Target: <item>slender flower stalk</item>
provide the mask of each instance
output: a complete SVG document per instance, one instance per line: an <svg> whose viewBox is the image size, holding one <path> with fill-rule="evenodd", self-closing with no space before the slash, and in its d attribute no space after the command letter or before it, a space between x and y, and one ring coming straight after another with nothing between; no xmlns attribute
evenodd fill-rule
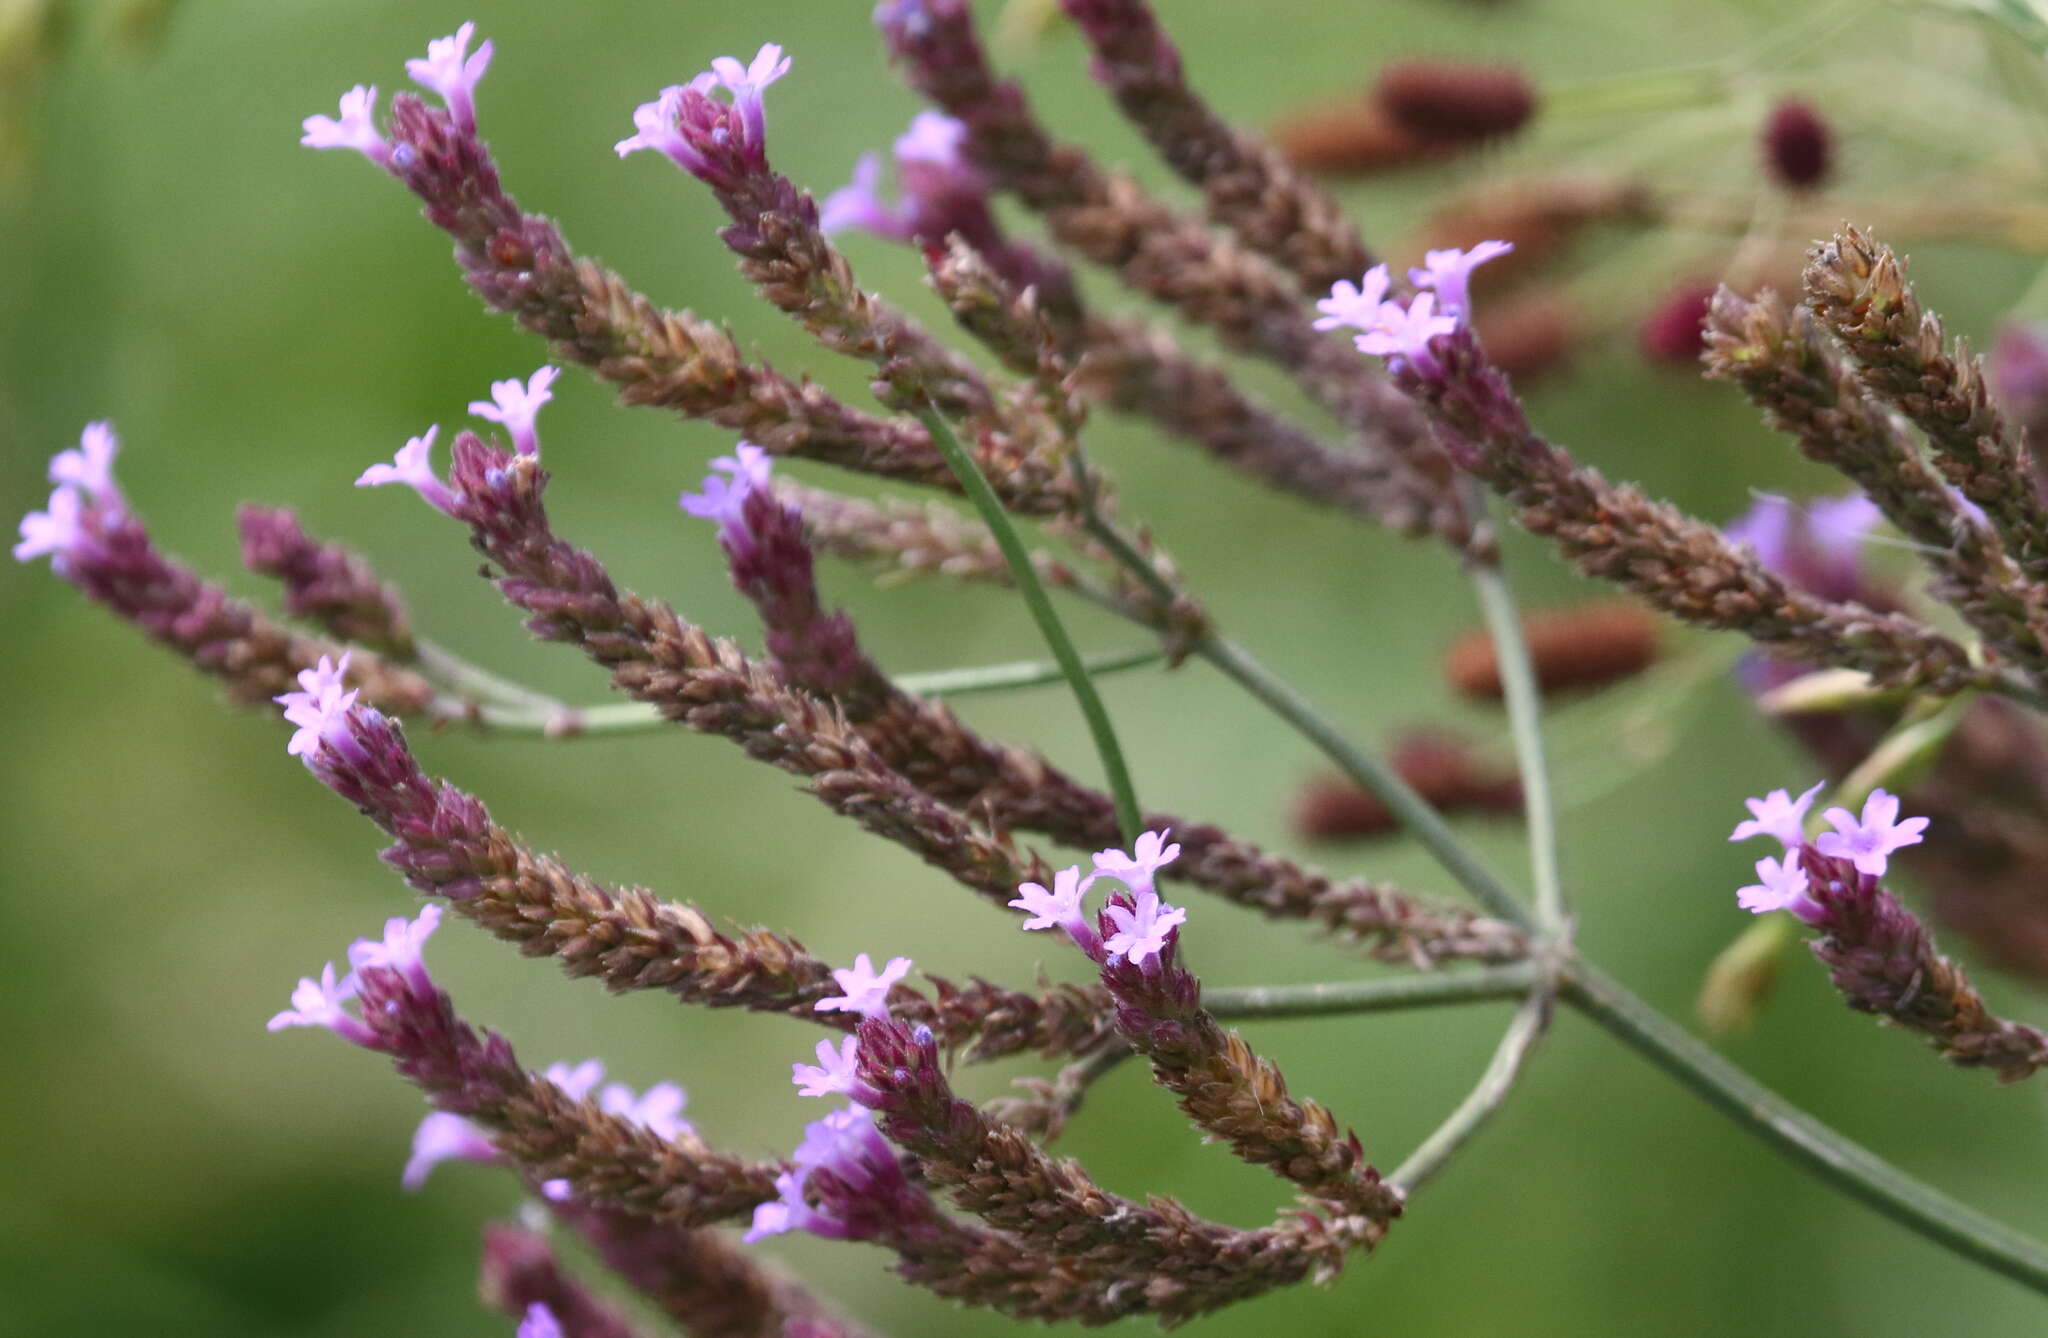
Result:
<svg viewBox="0 0 2048 1338"><path fill-rule="evenodd" d="M536 1322L535 1316L543 1314L561 1338L634 1338L639 1332L624 1315L589 1291L565 1268L545 1236L517 1227L496 1224L485 1231L478 1290L485 1303L505 1314L525 1320L518 1331L523 1337Z"/></svg>
<svg viewBox="0 0 2048 1338"><path fill-rule="evenodd" d="M409 616L396 586L380 579L365 557L338 543L323 543L308 535L293 510L246 505L237 511L242 561L251 570L276 579L283 586L285 610L295 617L311 621L337 640L369 648L399 662L411 661L416 652Z"/></svg>

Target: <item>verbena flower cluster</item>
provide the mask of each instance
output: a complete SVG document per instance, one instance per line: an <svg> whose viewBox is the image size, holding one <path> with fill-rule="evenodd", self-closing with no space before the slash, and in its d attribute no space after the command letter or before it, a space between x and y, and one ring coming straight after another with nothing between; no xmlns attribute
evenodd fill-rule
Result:
<svg viewBox="0 0 2048 1338"><path fill-rule="evenodd" d="M1049 135L1020 87L994 74L963 0L886 0L875 16L891 54L930 103L893 147L894 197L876 154L821 203L771 165L767 91L797 69L782 45L727 58L637 107L616 153L657 152L712 190L743 276L827 350L867 363L879 414L753 359L717 325L655 305L513 200L481 135L476 94L495 53L468 22L404 67L431 99L358 85L302 126L304 145L357 152L418 197L479 297L547 342L556 361L492 385L438 462L439 424L359 472L357 486L403 485L466 533L531 633L583 653L628 701L578 709L463 663L416 635L399 594L354 553L310 537L288 510L243 511L244 559L283 584L294 632L159 551L114 478L115 432L97 422L50 462L51 499L22 520L16 547L293 728L284 750L391 840L381 858L429 903L300 981L270 1029L320 1028L389 1060L431 1103L399 1178L414 1190L448 1160L499 1167L532 1196L529 1222L487 1235L483 1293L531 1338L638 1332L558 1261L547 1230L575 1236L684 1332L814 1338L865 1333L755 1248L787 1232L876 1245L904 1279L945 1299L1032 1320L1180 1322L1300 1281L1326 1281L1378 1243L1503 1098L1560 1004L1576 1007L1709 1091L1739 1120L1947 1245L1980 1229L1933 1190L1841 1171L1874 1159L1667 1039L1669 1026L1580 955L1553 847L1534 696L1639 673L1657 653L1640 609L1550 625L1513 616L1481 492L1642 606L1755 643L1739 681L1811 751L1830 779L1753 799L1732 840L1776 839L1737 905L1799 921L1843 1000L2009 1081L2048 1065L2048 1036L1998 1016L1889 887L1894 863L1924 859L1964 932L1995 936L2005 906L1953 871L2016 853L2025 825L1975 822L2047 748L2030 714L2048 700L2048 508L1976 362L1921 308L1893 253L1852 229L1814 250L1800 301L1721 288L1704 311L1707 365L1858 491L1805 505L1770 496L1725 531L1604 479L1536 430L1482 328L1475 286L1533 249L1510 237L1431 249L1401 278L1303 169L1208 108L1143 0L1064 0L1107 89L1205 206L1197 217ZM1086 983L1014 986L921 973L886 943L835 966L775 928L722 928L693 906L583 875L496 824L481 798L428 772L405 727L420 720L516 736L677 727L720 736L798 778L822 805L1087 959ZM1460 747L1429 739L1382 765L1225 634L1147 528L1120 519L1114 478L1084 450L1093 407L1142 419L1237 476L1433 544L1470 571L1493 617L1470 678L1515 718L1518 773L1481 778ZM789 1070L798 1095L835 1103L786 1155L720 1147L686 1118L682 1086L608 1083L600 1059L528 1068L503 1036L464 1019L423 954L447 914L610 987L783 1015L827 1030ZM1415 833L1479 906L1331 875L1208 823L1140 806L1093 676L1156 661L1211 664L1317 743L1373 807L1353 829ZM618 387L623 401L711 421L734 440L678 508L711 524L734 584L760 616L762 656L616 584L599 554L555 532L537 420L568 364ZM1041 627L1053 662L977 670L934 685L940 693L1063 680L1088 718L1108 785L1084 783L1031 747L988 738L879 661L817 583L820 557L1013 589ZM1228 1019L1506 999L1521 1006L1480 1086L1414 1154L1383 1176L1359 1136L1290 1085ZM1046 1149L1104 1071L1134 1057L1202 1135L1285 1181L1296 1201L1255 1228L1210 1221L1169 1197L1125 1198ZM1323 986L1204 988L1180 946L1200 925L1162 883L1303 924L1402 973ZM1526 89L1414 68L1379 90L1409 153L1448 153L1527 119ZM1072 264L1090 263L1241 355L1282 367L1328 421L1308 428L1160 330L1089 305ZM996 375L860 284L834 238L852 229L920 248L945 306L1002 370ZM1532 899L1523 899L1466 850L1437 812L1459 798L1530 821ZM1805 191L1828 176L1831 141L1810 106L1774 112L1766 152L1781 186ZM1865 536L1885 523L1916 547L1968 644L1866 562ZM1157 643L1114 664L1077 654L1054 598L1091 600ZM960 1066L1024 1053L1064 1065L1001 1102L962 1096ZM932 503L848 496L786 477L793 458L941 493ZM2001 1237L1977 1256L2048 1284L2048 1252ZM1040 218L1053 246L1018 234L993 208L1006 195ZM1025 840L1095 853L1055 870ZM1048 549L1030 549L1012 518L1041 520Z"/></svg>

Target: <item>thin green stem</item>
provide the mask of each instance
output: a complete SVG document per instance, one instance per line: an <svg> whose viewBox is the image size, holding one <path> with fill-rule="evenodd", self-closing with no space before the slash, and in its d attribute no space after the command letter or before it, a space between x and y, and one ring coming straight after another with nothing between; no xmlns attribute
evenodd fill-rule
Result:
<svg viewBox="0 0 2048 1338"><path fill-rule="evenodd" d="M1546 984L1524 1000L1475 1087L1451 1114L1388 1177L1389 1182L1407 1196L1442 1170L1501 1106L1531 1053L1547 1031L1554 1001Z"/></svg>
<svg viewBox="0 0 2048 1338"><path fill-rule="evenodd" d="M1434 808L1392 770L1350 742L1313 704L1233 641L1212 633L1196 645L1194 653L1218 668L1315 744L1343 773L1380 799L1407 831L1414 835L1448 872L1490 911L1524 928L1533 927L1528 907L1463 843Z"/></svg>
<svg viewBox="0 0 2048 1338"><path fill-rule="evenodd" d="M1562 997L1744 1128L1835 1187L1939 1245L2039 1292L2048 1295L2048 1245L2026 1236L1920 1182L1785 1101L1596 968L1582 964L1574 967Z"/></svg>
<svg viewBox="0 0 2048 1338"><path fill-rule="evenodd" d="M980 469L944 419L929 406L920 406L916 415L960 482L964 492L994 536L1018 590L1053 655L1062 668L1093 737L1115 805L1119 826L1126 841L1134 844L1143 824L1134 787L1108 712L1033 567L1027 548Z"/></svg>
<svg viewBox="0 0 2048 1338"><path fill-rule="evenodd" d="M566 704L548 695L505 678L421 637L416 640L417 666L463 697L505 705L515 705L537 710L566 709Z"/></svg>
<svg viewBox="0 0 2048 1338"><path fill-rule="evenodd" d="M554 738L575 738L646 731L667 727L669 722L652 706L636 702L599 704L580 708L557 702L544 707L504 706L443 698L429 706L430 715L470 724L491 732L543 735ZM1030 660L899 675L892 682L905 692L924 697L958 697L1066 682L1066 670L1054 661ZM1085 655L1082 662L1091 676L1102 676L1154 664L1164 658L1164 651L1154 646Z"/></svg>
<svg viewBox="0 0 2048 1338"><path fill-rule="evenodd" d="M1538 921L1547 937L1560 943L1569 941L1570 916L1560 872L1556 809L1545 754L1541 720L1542 702L1521 620L1503 571L1497 564L1472 564L1468 572L1477 592L1499 669L1521 783Z"/></svg>
<svg viewBox="0 0 2048 1338"><path fill-rule="evenodd" d="M1202 1003L1216 1017L1230 1019L1280 1019L1403 1010L1453 1004L1486 1002L1517 998L1527 994L1540 975L1534 962L1520 962L1471 969L1373 979L1290 985L1204 988Z"/></svg>

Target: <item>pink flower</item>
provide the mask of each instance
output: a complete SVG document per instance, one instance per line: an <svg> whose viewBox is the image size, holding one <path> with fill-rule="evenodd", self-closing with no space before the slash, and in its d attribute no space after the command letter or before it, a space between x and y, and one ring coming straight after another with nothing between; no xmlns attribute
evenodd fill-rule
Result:
<svg viewBox="0 0 2048 1338"><path fill-rule="evenodd" d="M348 948L348 959L355 975L360 976L369 970L386 970L402 976L415 996L424 998L433 995L435 988L425 969L422 953L425 943L438 927L443 913L438 905L426 905L416 918L394 917L387 920L382 940L360 939Z"/></svg>
<svg viewBox="0 0 2048 1338"><path fill-rule="evenodd" d="M355 996L357 984L354 974L336 980L334 964L325 964L318 980L302 977L291 997L292 1007L273 1016L267 1024L267 1030L274 1032L293 1027L323 1027L356 1045L373 1046L376 1032L342 1006Z"/></svg>
<svg viewBox="0 0 2048 1338"><path fill-rule="evenodd" d="M280 695L273 699L284 707L283 717L297 728L288 745L288 755L300 757L309 766L324 743L341 737L345 731L348 714L356 705L358 692L343 687L351 652L344 652L337 662L323 655L315 667L299 671L300 690Z"/></svg>
<svg viewBox="0 0 2048 1338"><path fill-rule="evenodd" d="M816 1066L799 1063L792 1064L792 1082L798 1086L800 1096L819 1097L837 1094L850 1095L860 1085L857 1076L858 1046L857 1039L849 1035L836 1046L829 1039L817 1042L815 1052L819 1062Z"/></svg>
<svg viewBox="0 0 2048 1338"><path fill-rule="evenodd" d="M1049 891L1042 884L1027 882L1018 885L1019 896L1007 905L1024 911L1030 916L1021 927L1028 931L1056 928L1064 929L1075 944L1092 959L1101 960L1100 934L1083 911L1083 901L1090 886L1101 873L1092 873L1084 878L1076 865L1056 872L1053 888ZM1140 837L1141 851L1145 838L1145 834ZM1122 852L1103 852L1118 855Z"/></svg>
<svg viewBox="0 0 2048 1338"><path fill-rule="evenodd" d="M750 1244L794 1230L808 1230L832 1238L829 1231L818 1228L836 1226L833 1220L811 1208L804 1196L807 1171L791 1171L778 1174L774 1181L779 1198L756 1205L749 1228L742 1236L743 1242Z"/></svg>
<svg viewBox="0 0 2048 1338"><path fill-rule="evenodd" d="M1480 243L1469 251L1454 248L1427 251L1423 267L1410 269L1410 281L1418 287L1433 289L1440 309L1445 316L1464 317L1470 313L1469 283L1472 271L1482 264L1513 251L1512 242L1489 240Z"/></svg>
<svg viewBox="0 0 2048 1338"><path fill-rule="evenodd" d="M430 455L438 430L437 424L421 436L412 438L396 454L392 463L371 465L359 476L355 487L372 487L395 483L413 487L423 500L445 514L454 515L454 496L434 473L430 461Z"/></svg>
<svg viewBox="0 0 2048 1338"><path fill-rule="evenodd" d="M963 154L968 129L959 120L928 109L917 114L892 147L901 198L893 206L881 197L881 163L877 154L864 155L856 164L851 183L830 195L820 207L820 228L829 234L858 226L892 241L908 242L922 237L934 241L955 230L972 235L986 228L987 186L982 174Z"/></svg>
<svg viewBox="0 0 2048 1338"><path fill-rule="evenodd" d="M1157 870L1176 859L1182 850L1179 844L1165 845L1171 829L1164 829L1158 832L1141 832L1135 843L1135 855L1114 848L1096 853L1093 858L1096 875L1116 878L1124 882L1134 891L1150 890Z"/></svg>
<svg viewBox="0 0 2048 1338"><path fill-rule="evenodd" d="M1390 301L1381 303L1374 326L1354 338L1360 352L1408 363L1419 376L1430 377L1441 376L1442 370L1429 348L1430 340L1456 332L1460 324L1457 316L1435 312L1435 293L1423 292L1415 296L1406 306Z"/></svg>
<svg viewBox="0 0 2048 1338"><path fill-rule="evenodd" d="M65 555L85 539L82 523L83 509L76 487L65 485L54 489L44 510L29 512L19 523L20 538L12 550L15 560L25 562L48 554L60 568Z"/></svg>
<svg viewBox="0 0 2048 1338"><path fill-rule="evenodd" d="M911 225L902 211L885 203L881 196L881 161L877 154L867 153L857 160L850 183L827 196L819 206L819 227L828 237L850 228L861 228L892 240L907 241L912 238Z"/></svg>
<svg viewBox="0 0 2048 1338"><path fill-rule="evenodd" d="M1818 782L1794 800L1785 789L1775 789L1761 799L1750 798L1743 801L1754 817L1737 824L1729 838L1730 842L1747 840L1757 836L1774 836L1791 852L1805 843L1804 827L1808 810L1825 782Z"/></svg>
<svg viewBox="0 0 2048 1338"><path fill-rule="evenodd" d="M1118 929L1103 942L1112 960L1120 957L1135 966L1144 966L1149 959L1156 959L1166 946L1171 932L1186 921L1186 910L1162 903L1156 894L1148 889L1138 892L1134 908L1126 908L1113 902L1105 907L1105 913Z"/></svg>
<svg viewBox="0 0 2048 1338"><path fill-rule="evenodd" d="M679 498L679 506L690 515L716 522L726 529L742 528L741 514L748 494L769 486L772 474L772 461L765 450L745 441L739 441L733 456L719 457L710 462L713 472L705 477L700 493L683 492ZM729 479L720 477L720 472L729 475Z"/></svg>
<svg viewBox="0 0 2048 1338"><path fill-rule="evenodd" d="M606 1085L598 1095L598 1107L605 1112L647 1129L663 1139L672 1141L693 1130L691 1124L679 1117L687 1102L687 1094L678 1084L661 1081L649 1088L644 1095L636 1095L630 1087L616 1083Z"/></svg>
<svg viewBox="0 0 2048 1338"><path fill-rule="evenodd" d="M590 1059L573 1067L561 1062L550 1065L543 1073L544 1079L561 1089L571 1101L583 1101L603 1081L604 1065L599 1059Z"/></svg>
<svg viewBox="0 0 2048 1338"><path fill-rule="evenodd" d="M778 43L762 45L751 63L743 68L733 57L718 57L711 62L711 73L733 96L733 105L744 125L747 142L756 147L765 145L765 89L790 71L792 63Z"/></svg>
<svg viewBox="0 0 2048 1338"><path fill-rule="evenodd" d="M1389 269L1384 263L1367 270L1358 286L1345 279L1333 284L1329 296L1316 302L1317 309L1324 314L1314 322L1314 329L1326 331L1346 326L1368 331L1377 325L1379 310L1390 287Z"/></svg>
<svg viewBox="0 0 2048 1338"><path fill-rule="evenodd" d="M564 1338L564 1331L549 1306L542 1302L531 1302L516 1332L515 1338Z"/></svg>
<svg viewBox="0 0 2048 1338"><path fill-rule="evenodd" d="M494 45L486 39L473 55L466 52L475 31L475 23L466 21L450 36L429 41L427 58L408 59L405 71L414 82L441 96L458 127L466 132L474 132L476 125L473 95L492 58Z"/></svg>
<svg viewBox="0 0 2048 1338"><path fill-rule="evenodd" d="M375 86L357 85L340 97L340 120L317 114L303 119L301 145L318 149L352 149L362 153L375 164L390 171L392 160L392 147L377 130L374 120L374 110L377 93Z"/></svg>
<svg viewBox="0 0 2048 1338"><path fill-rule="evenodd" d="M476 1125L462 1116L443 1111L436 1111L426 1116L417 1128L412 1141L411 1153L402 1173L401 1184L404 1189L414 1191L421 1189L432 1172L442 1161L457 1160L488 1163L498 1161L499 1155L496 1148Z"/></svg>
<svg viewBox="0 0 2048 1338"><path fill-rule="evenodd" d="M1793 849L1777 859L1765 858L1756 862L1755 868L1761 883L1738 889L1738 905L1743 909L1757 914L1786 909L1809 923L1823 914L1820 907L1808 897L1809 879L1800 865L1800 854Z"/></svg>
<svg viewBox="0 0 2048 1338"><path fill-rule="evenodd" d="M893 985L906 977L912 966L912 960L904 957L893 957L880 972L876 971L868 954L862 953L856 956L854 968L834 969L832 975L845 995L818 1000L815 1011L842 1011L857 1012L869 1017L888 1017L886 998Z"/></svg>
<svg viewBox="0 0 2048 1338"><path fill-rule="evenodd" d="M518 452L525 455L538 455L539 446L535 424L538 410L552 399L551 386L560 374L559 368L549 365L539 369L523 384L517 378L492 382L492 400L471 402L467 410L476 417L504 425Z"/></svg>
<svg viewBox="0 0 2048 1338"><path fill-rule="evenodd" d="M1837 830L1819 835L1815 844L1822 855L1851 861L1861 873L1880 878L1886 871L1888 854L1905 846L1920 843L1930 820L1918 816L1897 822L1900 799L1880 788L1868 796L1859 819L1841 807L1829 808L1823 815Z"/></svg>
<svg viewBox="0 0 2048 1338"><path fill-rule="evenodd" d="M96 421L87 425L81 435L80 447L60 451L51 461L47 475L53 484L75 486L91 497L97 505L120 508L125 504L113 476L112 466L119 449L118 439L108 421Z"/></svg>

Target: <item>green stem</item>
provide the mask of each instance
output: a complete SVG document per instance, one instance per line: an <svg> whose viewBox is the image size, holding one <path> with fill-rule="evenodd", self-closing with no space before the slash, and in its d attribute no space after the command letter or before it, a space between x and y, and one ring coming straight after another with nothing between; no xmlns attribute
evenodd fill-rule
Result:
<svg viewBox="0 0 2048 1338"><path fill-rule="evenodd" d="M515 705L536 710L565 710L567 705L550 696L503 677L459 656L435 643L422 638L416 640L417 665L425 672L465 697L505 705Z"/></svg>
<svg viewBox="0 0 2048 1338"><path fill-rule="evenodd" d="M634 702L575 707L558 702L544 707L501 706L446 699L431 704L429 713L448 720L472 724L492 732L572 738L653 730L669 725L654 707ZM953 697L1032 687L1067 681L1064 667L1050 661L1030 660L899 675L892 682L905 692L924 697ZM1156 645L1084 656L1082 662L1091 676L1101 676L1153 664L1165 657Z"/></svg>
<svg viewBox="0 0 2048 1338"><path fill-rule="evenodd" d="M1547 985L1524 1000L1475 1087L1434 1132L1386 1178L1405 1195L1409 1195L1443 1169L1501 1106L1528 1058L1547 1030L1554 1002Z"/></svg>
<svg viewBox="0 0 2048 1338"><path fill-rule="evenodd" d="M1534 963L1521 962L1473 969L1372 979L1290 985L1208 988L1203 991L1202 1005L1216 1017L1230 1019L1278 1019L1403 1010L1449 1004L1485 1002L1522 997L1540 977Z"/></svg>
<svg viewBox="0 0 2048 1338"><path fill-rule="evenodd" d="M1448 872L1490 911L1524 928L1533 927L1529 910L1466 846L1431 805L1393 771L1351 743L1314 705L1231 640L1211 633L1196 646L1195 653L1234 680L1313 743L1351 779L1379 798L1407 831L1414 835Z"/></svg>
<svg viewBox="0 0 2048 1338"><path fill-rule="evenodd" d="M1106 708L1033 567L1028 550L983 474L945 420L929 406L918 407L916 415L960 482L964 492L994 536L1018 590L1071 687L1099 752L1124 839L1133 844L1142 828L1141 813L1127 766Z"/></svg>
<svg viewBox="0 0 2048 1338"><path fill-rule="evenodd" d="M1564 998L1735 1122L1837 1188L1934 1243L2044 1294L2048 1294L2048 1246L2012 1229L1922 1183L1789 1104L1596 968L1577 964L1566 982Z"/></svg>
<svg viewBox="0 0 2048 1338"><path fill-rule="evenodd" d="M1541 723L1542 701L1521 620L1505 576L1498 564L1484 563L1470 568L1499 668L1521 783L1538 920L1547 937L1562 943L1569 940L1570 917L1560 873L1556 810L1545 755Z"/></svg>

